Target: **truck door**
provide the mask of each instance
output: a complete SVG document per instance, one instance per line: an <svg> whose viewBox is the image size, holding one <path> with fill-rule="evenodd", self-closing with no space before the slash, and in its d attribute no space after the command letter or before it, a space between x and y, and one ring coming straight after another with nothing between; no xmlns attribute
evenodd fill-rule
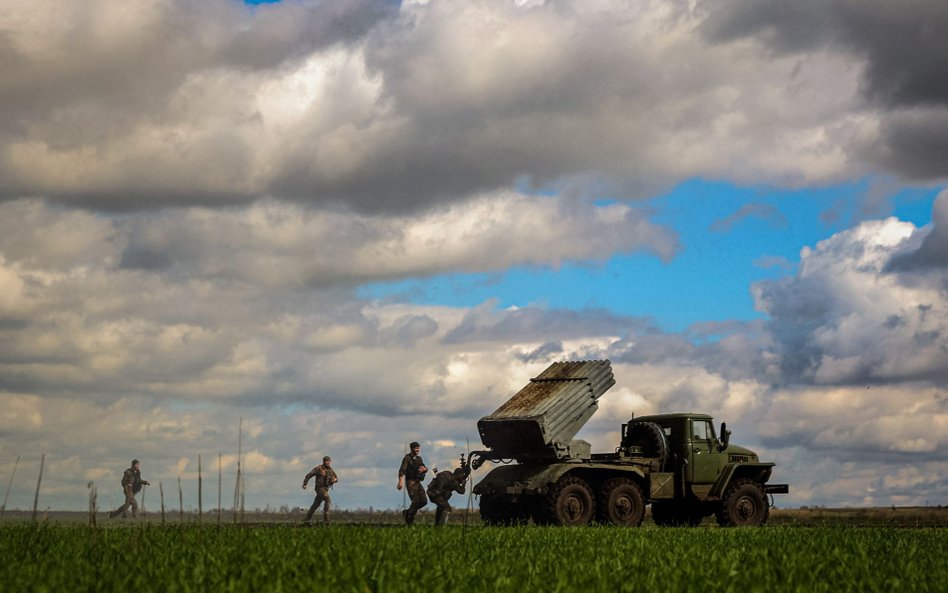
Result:
<svg viewBox="0 0 948 593"><path fill-rule="evenodd" d="M692 419L690 434L690 461L688 465L689 480L694 484L713 484L727 462L727 454L718 450L713 427L709 420L701 419Z"/></svg>

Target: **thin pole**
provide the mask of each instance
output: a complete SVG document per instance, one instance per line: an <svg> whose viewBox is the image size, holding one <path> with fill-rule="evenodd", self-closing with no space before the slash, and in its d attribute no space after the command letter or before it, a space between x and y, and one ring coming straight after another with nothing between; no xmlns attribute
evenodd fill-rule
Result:
<svg viewBox="0 0 948 593"><path fill-rule="evenodd" d="M37 513L38 501L40 490L42 477L44 468L45 458L45 452L41 457L41 462L38 480L34 500L31 520L35 523Z"/></svg>
<svg viewBox="0 0 948 593"><path fill-rule="evenodd" d="M221 510L222 502L222 457L221 453L218 454L219 466L218 495L217 500L217 521L219 525L221 523L222 509Z"/></svg>
<svg viewBox="0 0 948 593"><path fill-rule="evenodd" d="M202 504L202 461L201 454L199 454L198 459L198 504L199 516L198 514L199 523L202 522L203 509Z"/></svg>
<svg viewBox="0 0 948 593"><path fill-rule="evenodd" d="M183 495L180 476L178 476L177 481L178 481L179 499L179 517L182 522L184 520L183 503Z"/></svg>
<svg viewBox="0 0 948 593"><path fill-rule="evenodd" d="M90 527L95 528L96 526L97 495L97 489L94 482L90 481L87 486L90 490L89 505L90 523Z"/></svg>
<svg viewBox="0 0 948 593"><path fill-rule="evenodd" d="M19 455L16 460L14 468L10 478L2 506L0 506L0 517L2 517L4 513L8 498L12 485L13 479L20 459Z"/></svg>
<svg viewBox="0 0 948 593"><path fill-rule="evenodd" d="M466 535L469 519L473 510L473 482L470 453L470 441L467 437L467 464L468 472L466 480L466 485L468 488L468 502L465 511L464 522L462 528L462 547L465 553L466 558L468 553L468 548L466 545Z"/></svg>
<svg viewBox="0 0 948 593"><path fill-rule="evenodd" d="M468 493L468 503L465 511L464 522L464 528L467 527L468 520L472 510L472 501L473 493L472 488L469 488ZM468 473L466 482L469 487L471 483L471 476L470 467L471 463L470 456L470 442L469 437L466 440L466 448ZM462 539L463 537L463 530L462 532Z"/></svg>
<svg viewBox="0 0 948 593"><path fill-rule="evenodd" d="M160 499L161 507L161 520L163 526L166 519L164 499L163 492L163 486L162 482L159 482Z"/></svg>
<svg viewBox="0 0 948 593"><path fill-rule="evenodd" d="M240 501L240 523L242 524L244 520L245 504L245 473L242 473L241 476Z"/></svg>
<svg viewBox="0 0 948 593"><path fill-rule="evenodd" d="M241 416L239 421L238 440L237 472L234 496L233 513L234 524L236 524L238 519L238 512L240 499L241 479L241 466L242 444L242 418Z"/></svg>

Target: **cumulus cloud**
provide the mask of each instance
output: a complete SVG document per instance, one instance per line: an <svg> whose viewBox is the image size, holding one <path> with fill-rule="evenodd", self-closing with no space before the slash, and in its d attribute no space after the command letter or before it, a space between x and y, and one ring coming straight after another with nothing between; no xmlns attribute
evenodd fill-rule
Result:
<svg viewBox="0 0 948 593"><path fill-rule="evenodd" d="M606 1L593 10L566 3L466 2L394 3L366 2L287 2L250 9L225 0L192 4L134 0L119 10L110 2L85 3L80 11L66 2L7 2L0 13L0 51L4 54L0 105L6 116L0 128L0 195L7 199L36 195L117 211L164 205L244 203L265 195L372 211L402 212L509 187L517 181L550 190L571 187L593 194L635 198L693 176L793 185L837 180L866 170L856 153L879 131L880 110L864 104L858 91L868 73L852 52L812 45L786 55L765 55L753 44L734 42L733 9L654 1L634 5ZM883 155L899 171L913 145L891 142ZM892 62L899 66L917 63L912 52ZM923 175L938 174L935 156ZM738 29L749 36L757 30L747 25Z"/></svg>
<svg viewBox="0 0 948 593"><path fill-rule="evenodd" d="M933 207L932 222L928 228L920 229L913 234L913 241L907 243L907 248L891 260L887 269L894 272L901 272L913 270L938 269L948 268L948 191L942 191L936 199Z"/></svg>
<svg viewBox="0 0 948 593"><path fill-rule="evenodd" d="M335 50L363 36L376 22L392 16L393 4L361 1L288 3L251 9L238 2L215 0L194 5L174 0L136 0L119 8L107 2L87 2L81 7L58 0L38 2L7 2L0 11L0 55L4 56L0 88L0 107L6 115L0 129L0 170L5 181L0 192L6 196L45 193L112 208L141 208L144 195L165 203L238 200L264 187L266 162L261 162L283 130L279 118L268 119L270 139L264 138L262 121L296 85L285 77L287 70L318 76L314 69L333 69Z"/></svg>
<svg viewBox="0 0 948 593"><path fill-rule="evenodd" d="M865 222L802 251L798 272L792 277L759 283L754 288L758 307L770 316L765 328L770 343L761 343L756 363L748 367L759 405L753 409L753 432L762 450L770 453L783 467L801 502L841 497L863 505L919 503L944 497L948 487L943 475L945 440L948 430L948 375L948 333L944 269L925 265L936 244L928 238L940 227L922 229L892 218ZM837 478L830 484L813 477L814 468L832 469ZM717 366L702 358L708 369Z"/></svg>
<svg viewBox="0 0 948 593"><path fill-rule="evenodd" d="M602 261L616 252L647 250L668 261L678 250L677 237L666 228L650 223L642 212L623 205L596 206L563 198L530 197L510 192L498 192L458 205L410 217L370 217L332 211L317 211L277 202L259 203L248 208L222 212L206 209L178 210L152 217L135 218L119 226L126 241L119 263L125 269L164 270L189 277L229 277L260 285L320 287L433 275L450 271L479 272L502 270L515 265L558 265L564 261Z"/></svg>
<svg viewBox="0 0 948 593"><path fill-rule="evenodd" d="M819 3L762 3L743 0L732 0L716 4L702 24L703 35L715 42L741 40L762 45L778 55L811 56L813 51L830 48L851 54L863 63L860 90L868 104L881 106L878 132L861 139L854 138L850 148L864 157L910 179L923 180L944 179L948 174L948 145L944 140L948 126L948 84L940 73L948 70L948 42L940 32L948 25L948 6L938 0L916 0L895 4L884 1L833 0Z"/></svg>
<svg viewBox="0 0 948 593"><path fill-rule="evenodd" d="M460 368L452 357L468 342L490 339L527 341L557 333L569 339L583 326L589 335L637 322L603 312L575 313L529 309L496 313L490 304L473 312L391 305L374 308L354 296L356 285L371 280L429 275L454 270L501 270L521 263L555 265L564 260L593 260L617 252L646 248L669 254L675 247L675 237L623 204L581 209L558 199L504 194L418 218L376 217L318 211L274 201L220 212L202 208L109 216L57 208L32 199L0 204L0 281L4 288L0 309L2 387L12 392L37 391L53 395L83 397L105 404L133 392L161 399L224 400L274 403L300 401L337 408L404 414L437 403L444 412L456 413L472 403L474 395L443 370ZM385 373L364 373L366 366L388 369ZM499 323L507 332L487 337Z"/></svg>
<svg viewBox="0 0 948 593"><path fill-rule="evenodd" d="M895 381L928 380L943 385L948 381L948 314L944 271L923 276L886 272L891 262L912 244L917 230L913 224L891 219L867 222L803 250L799 271L795 276L776 281L762 282L754 287L758 308L769 315L786 380L842 385L885 383Z"/></svg>
<svg viewBox="0 0 948 593"><path fill-rule="evenodd" d="M792 442L813 451L829 451L848 460L865 456L870 451L885 457L940 459L948 437L948 399L943 389L928 383L907 382L898 386L829 388L780 391L774 396L768 420L760 427L766 441L781 444Z"/></svg>

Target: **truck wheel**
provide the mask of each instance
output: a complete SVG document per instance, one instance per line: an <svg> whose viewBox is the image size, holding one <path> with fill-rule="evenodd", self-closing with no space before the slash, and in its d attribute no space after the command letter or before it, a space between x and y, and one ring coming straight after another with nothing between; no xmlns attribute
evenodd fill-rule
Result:
<svg viewBox="0 0 948 593"><path fill-rule="evenodd" d="M585 481L577 477L566 476L559 480L548 496L548 506L550 519L553 524L564 526L578 526L587 525L592 519L595 513L595 504L591 489Z"/></svg>
<svg viewBox="0 0 948 593"><path fill-rule="evenodd" d="M742 479L735 482L729 486L719 508L716 513L717 522L722 526L762 526L766 521L769 514L769 507L764 490L761 484L749 479Z"/></svg>
<svg viewBox="0 0 948 593"><path fill-rule="evenodd" d="M606 481L601 488L598 504L599 521L619 526L637 527L642 523L645 513L645 504L640 487L631 480L626 478L613 478Z"/></svg>
<svg viewBox="0 0 948 593"><path fill-rule="evenodd" d="M628 429L626 442L622 444L640 447L646 457L654 457L658 460L659 469L663 468L668 456L668 449L667 440L662 429L658 424L651 422L634 422Z"/></svg>

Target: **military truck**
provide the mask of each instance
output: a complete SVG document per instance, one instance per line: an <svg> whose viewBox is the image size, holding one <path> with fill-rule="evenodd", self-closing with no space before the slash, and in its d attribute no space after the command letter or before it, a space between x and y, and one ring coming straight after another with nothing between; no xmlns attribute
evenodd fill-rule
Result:
<svg viewBox="0 0 948 593"><path fill-rule="evenodd" d="M696 525L712 514L722 526L761 526L767 521L770 505L767 496L789 492L789 485L769 483L775 463L760 461L754 451L729 443L730 432L723 421L717 434L709 414L681 413L634 417L621 426L620 440L613 452L592 454L589 442L573 438L598 408L598 399L616 383L608 360L558 362L551 365L493 413L478 420L478 430L485 450L471 452L469 459L473 470L490 461L495 467L474 486L482 519L489 524L510 525L531 521L540 525L581 526L593 521L624 526L639 526L649 504L654 522L660 526Z"/></svg>

